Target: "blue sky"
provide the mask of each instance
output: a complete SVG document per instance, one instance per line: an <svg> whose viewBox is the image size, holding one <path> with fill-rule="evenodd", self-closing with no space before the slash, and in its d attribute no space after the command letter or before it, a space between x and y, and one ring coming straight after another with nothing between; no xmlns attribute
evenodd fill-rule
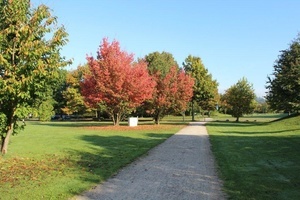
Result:
<svg viewBox="0 0 300 200"><path fill-rule="evenodd" d="M114 39L118 40L122 49L135 54L135 58L142 57L155 51L165 51L171 53L180 66L188 55L197 56L201 58L205 66L219 84L219 92L223 92L240 79L245 76L253 86L258 96L264 96L267 77L273 72L273 65L281 51L288 48L289 43L296 38L300 30L299 22L300 18L300 1L296 0L209 0L205 1L199 0L86 0L82 1L76 0L30 0L33 5L45 4L53 10L53 14L57 16L59 24L63 24L69 34L69 42L63 49L62 54L68 58L74 58L73 65L68 68L75 69L78 65L86 62L86 55L95 55L102 39L107 36L111 42Z"/></svg>

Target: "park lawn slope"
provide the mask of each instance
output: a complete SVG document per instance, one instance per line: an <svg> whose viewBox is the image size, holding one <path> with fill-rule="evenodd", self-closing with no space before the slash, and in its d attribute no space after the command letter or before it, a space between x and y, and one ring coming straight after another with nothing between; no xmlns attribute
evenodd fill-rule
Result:
<svg viewBox="0 0 300 200"><path fill-rule="evenodd" d="M184 127L184 125L140 125L136 127L121 126L117 127L107 125L102 123L60 122L43 123L35 122L27 123L25 130L18 135L11 138L8 154L0 158L0 191L1 195L0 199L67 199L88 189L103 181L114 174L123 167L148 151Z"/></svg>
<svg viewBox="0 0 300 200"><path fill-rule="evenodd" d="M272 122L257 123L253 122L244 123L222 122L212 122L207 125L213 152L216 158L219 169L220 175L224 182L224 189L231 199L298 199L300 195L300 115L294 117Z"/></svg>

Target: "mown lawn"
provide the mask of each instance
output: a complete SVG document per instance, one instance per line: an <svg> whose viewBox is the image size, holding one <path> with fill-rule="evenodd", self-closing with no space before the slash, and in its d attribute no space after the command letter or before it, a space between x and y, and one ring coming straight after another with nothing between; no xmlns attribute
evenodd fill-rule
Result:
<svg viewBox="0 0 300 200"><path fill-rule="evenodd" d="M162 142L179 130L184 127L184 124L178 125L174 124L150 125L140 125L136 127L129 127L124 125L119 127L114 127L101 122L51 122L47 123L33 122L28 122L26 128L18 135L11 138L7 155L0 157L0 199L67 199L88 189L111 176L123 167L145 153L150 149Z"/></svg>
<svg viewBox="0 0 300 200"><path fill-rule="evenodd" d="M289 115L285 113L268 113L260 114L254 113L256 114L252 114L246 115L240 118L240 122L270 122L276 120L280 118L286 117ZM215 122L216 121L226 121L235 122L236 120L236 118L235 118L230 115L220 114L218 113L216 116L212 116Z"/></svg>
<svg viewBox="0 0 300 200"><path fill-rule="evenodd" d="M224 182L225 190L231 199L299 199L300 197L300 116L295 117L273 122L242 122L238 123L232 122L212 122L207 125L212 146L212 150L216 158L220 174Z"/></svg>

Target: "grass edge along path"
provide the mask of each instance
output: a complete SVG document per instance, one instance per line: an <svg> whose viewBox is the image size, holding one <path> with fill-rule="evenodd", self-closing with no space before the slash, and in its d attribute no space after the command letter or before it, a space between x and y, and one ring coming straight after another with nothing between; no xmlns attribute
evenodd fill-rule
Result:
<svg viewBox="0 0 300 200"><path fill-rule="evenodd" d="M206 124L208 130L213 153L216 159L221 179L224 181L224 189L231 199L298 199L300 195L300 116L297 116L273 122L256 123L254 122L243 123L227 122L213 122Z"/></svg>
<svg viewBox="0 0 300 200"><path fill-rule="evenodd" d="M51 122L47 123L31 122L27 126L23 132L16 136L12 137L8 153L5 157L0 157L0 199L66 199L78 194L100 183L114 174L123 167L130 163L140 156L146 153L151 149L164 141L185 126L184 124L178 125L174 124L148 125L140 125L136 127L121 126L116 127L104 125L98 122L91 123L67 122Z"/></svg>

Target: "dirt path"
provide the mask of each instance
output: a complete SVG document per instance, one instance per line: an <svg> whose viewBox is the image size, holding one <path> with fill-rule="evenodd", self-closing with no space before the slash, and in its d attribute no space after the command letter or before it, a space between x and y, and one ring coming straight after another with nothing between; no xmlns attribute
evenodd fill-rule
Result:
<svg viewBox="0 0 300 200"><path fill-rule="evenodd" d="M160 145L149 151L148 155L140 158L122 170L115 176L93 189L84 193L80 196L75 197L74 199L81 200L95 199L108 200L174 200L176 199L181 200L185 199L192 200L215 199L220 200L225 199L225 195L221 190L222 185L217 176L213 157L210 149L210 145L206 128L202 122L195 122L184 128Z"/></svg>

